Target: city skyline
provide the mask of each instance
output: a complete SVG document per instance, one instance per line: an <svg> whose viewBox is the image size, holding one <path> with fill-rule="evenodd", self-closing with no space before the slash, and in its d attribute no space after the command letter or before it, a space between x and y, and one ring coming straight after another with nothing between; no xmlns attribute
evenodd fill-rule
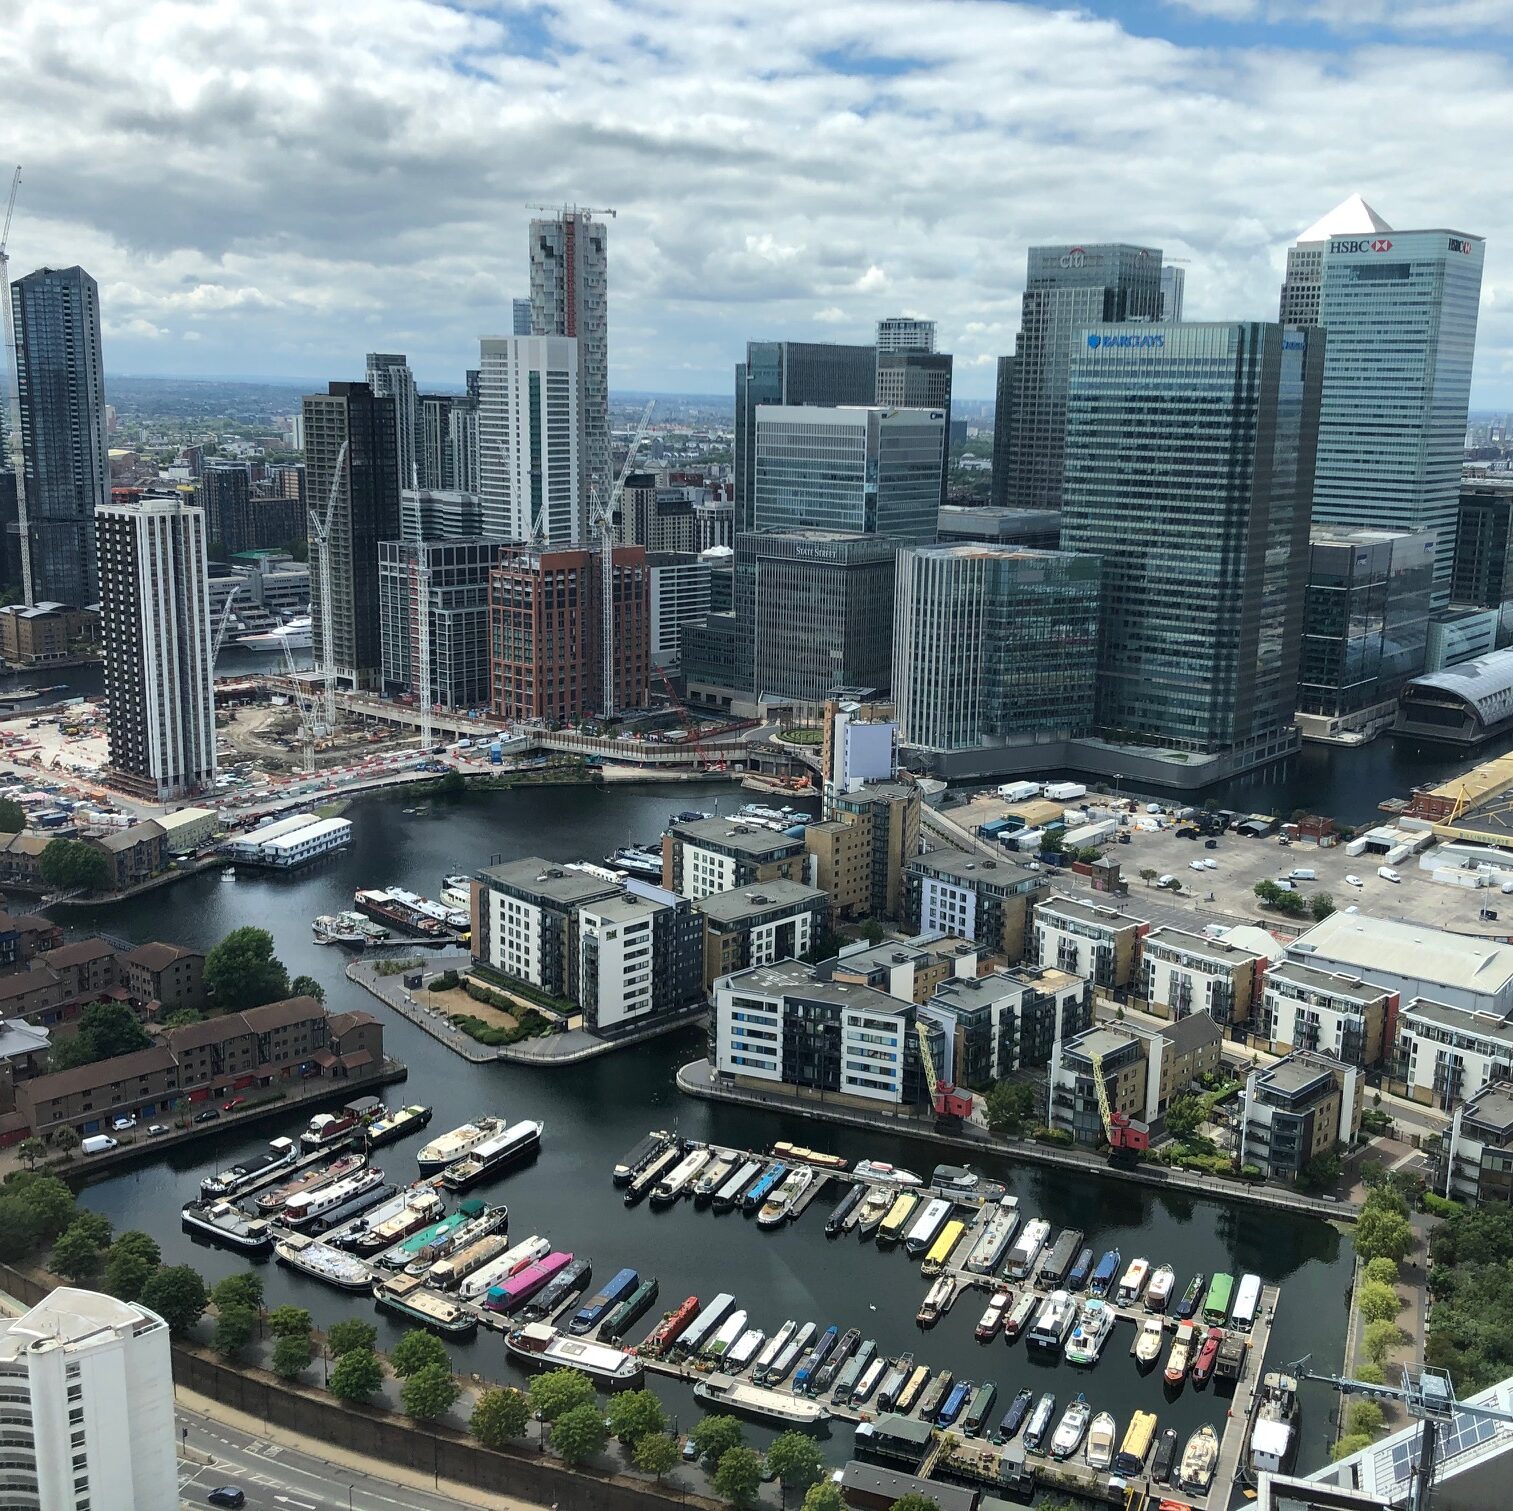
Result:
<svg viewBox="0 0 1513 1511"><path fill-rule="evenodd" d="M275 51L263 53L232 19L192 31L83 5L52 39L27 15L0 43L0 58L19 87L12 152L25 168L10 244L13 273L78 261L100 279L108 371L316 377L375 348L407 352L421 387L456 378L480 335L509 334L523 279L519 253L534 204L575 201L616 208L610 387L717 395L748 337L868 341L879 318L911 312L939 322L939 347L955 355L957 398L989 398L995 358L1012 349L1027 246L1120 239L1184 258L1190 318L1268 319L1289 244L1330 205L1359 190L1396 225L1463 224L1489 240L1474 407L1513 403L1513 317L1504 314L1505 212L1475 179L1476 145L1513 116L1508 60L1486 9L1478 31L1458 11L1425 28L1410 8L1379 7L1360 25L1336 7L1103 3L1074 16L1033 5L898 5L888 27L850 7L770 19L782 41L759 52L724 13L692 13L682 39L713 60L696 93L630 3L501 15L389 0L333 68L334 41L307 16L280 21ZM301 153L265 151L262 120L331 154L318 195L294 172ZM1140 175L1130 176L1124 119L1146 122ZM781 90L785 132L759 128L764 89ZM151 91L150 130L120 130L119 110L139 110L143 82ZM1412 108L1424 88L1459 101L1453 114ZM79 76L46 66L53 46L82 58ZM569 75L579 78L560 121L547 113ZM1316 146L1321 119L1331 121L1328 153ZM72 26L94 39L71 47Z"/></svg>

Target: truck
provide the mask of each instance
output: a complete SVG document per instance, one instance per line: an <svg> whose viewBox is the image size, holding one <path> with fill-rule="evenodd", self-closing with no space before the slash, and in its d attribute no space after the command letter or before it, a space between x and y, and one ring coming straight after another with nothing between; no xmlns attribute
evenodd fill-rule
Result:
<svg viewBox="0 0 1513 1511"><path fill-rule="evenodd" d="M98 1134L88 1136L83 1139L80 1148L85 1155L94 1155L110 1151L118 1147L118 1141L108 1135Z"/></svg>
<svg viewBox="0 0 1513 1511"><path fill-rule="evenodd" d="M1088 789L1084 784L1073 782L1057 782L1047 784L1044 789L1046 798L1060 802L1066 802L1086 797Z"/></svg>
<svg viewBox="0 0 1513 1511"><path fill-rule="evenodd" d="M997 789L997 795L1009 802L1021 802L1039 795L1041 791L1041 783L1026 781L1018 781L1000 785Z"/></svg>

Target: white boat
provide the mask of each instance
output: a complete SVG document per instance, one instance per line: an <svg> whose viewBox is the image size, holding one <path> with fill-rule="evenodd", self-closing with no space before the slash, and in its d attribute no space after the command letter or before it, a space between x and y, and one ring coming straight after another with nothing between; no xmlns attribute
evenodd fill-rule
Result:
<svg viewBox="0 0 1513 1511"><path fill-rule="evenodd" d="M1130 1305L1138 1300L1144 1289L1150 1271L1149 1260L1137 1257L1130 1262L1117 1286L1116 1299L1120 1305Z"/></svg>
<svg viewBox="0 0 1513 1511"><path fill-rule="evenodd" d="M389 1190L383 1183L383 1171L368 1165L354 1174L312 1191L291 1197L285 1205L279 1221L291 1227L302 1228L316 1223L331 1224L381 1201Z"/></svg>
<svg viewBox="0 0 1513 1511"><path fill-rule="evenodd" d="M207 1201L232 1196L277 1170L293 1164L300 1156L299 1146L286 1136L271 1140L266 1151L200 1181L201 1197Z"/></svg>
<svg viewBox="0 0 1513 1511"><path fill-rule="evenodd" d="M466 1277L459 1286L459 1296L465 1301L480 1300L493 1287L551 1252L551 1243L544 1236L532 1235L526 1239L517 1243Z"/></svg>
<svg viewBox="0 0 1513 1511"><path fill-rule="evenodd" d="M724 1321L702 1348L704 1356L715 1359L722 1359L745 1332L749 1314L744 1310L737 1310Z"/></svg>
<svg viewBox="0 0 1513 1511"><path fill-rule="evenodd" d="M499 1132L503 1126L502 1120L494 1117L482 1117L453 1129L424 1145L417 1153L417 1161L422 1171L439 1169L467 1154L486 1139Z"/></svg>
<svg viewBox="0 0 1513 1511"><path fill-rule="evenodd" d="M182 1208L181 1219L184 1225L204 1235L212 1241L249 1253L265 1253L273 1244L273 1233L267 1220L252 1216L228 1199L205 1203L192 1203Z"/></svg>
<svg viewBox="0 0 1513 1511"><path fill-rule="evenodd" d="M1080 1394L1065 1408L1052 1437L1051 1452L1054 1459L1067 1459L1076 1452L1088 1427L1091 1414L1091 1409L1084 1395Z"/></svg>
<svg viewBox="0 0 1513 1511"><path fill-rule="evenodd" d="M753 1376L760 1377L789 1343L798 1327L796 1320L791 1319L786 1321L775 1335L769 1339L756 1358L753 1367Z"/></svg>
<svg viewBox="0 0 1513 1511"><path fill-rule="evenodd" d="M954 1276L947 1274L940 1277L934 1282L917 1312L916 1321L921 1326L933 1326L950 1307L956 1298L958 1283Z"/></svg>
<svg viewBox="0 0 1513 1511"><path fill-rule="evenodd" d="M291 650L312 648L313 644L313 625L310 615L297 615L272 630L239 637L235 643L240 647L257 652L282 653L286 646Z"/></svg>
<svg viewBox="0 0 1513 1511"><path fill-rule="evenodd" d="M639 1380L645 1370L641 1360L634 1354L582 1338L562 1333L546 1323L530 1323L506 1335L506 1349L514 1357L524 1362L552 1368L569 1368L581 1372L602 1383L619 1386Z"/></svg>
<svg viewBox="0 0 1513 1511"><path fill-rule="evenodd" d="M1070 1294L1064 1290L1058 1290L1046 1297L1026 1334L1027 1345L1060 1352L1073 1325L1076 1311L1075 1304Z"/></svg>
<svg viewBox="0 0 1513 1511"><path fill-rule="evenodd" d="M471 878L464 874L455 874L444 877L443 886L439 895L443 904L456 909L471 909Z"/></svg>
<svg viewBox="0 0 1513 1511"><path fill-rule="evenodd" d="M860 1406L868 1400L876 1389L885 1372L889 1369L889 1362L885 1357L877 1356L864 1370L852 1390L850 1399L853 1405Z"/></svg>
<svg viewBox="0 0 1513 1511"><path fill-rule="evenodd" d="M292 1233L278 1239L273 1248L278 1261L337 1288L351 1292L365 1292L371 1288L373 1277L370 1266L355 1256L302 1234Z"/></svg>
<svg viewBox="0 0 1513 1511"><path fill-rule="evenodd" d="M882 1161L864 1160L855 1165L852 1173L858 1179L870 1182L897 1185L922 1185L921 1177L907 1170Z"/></svg>
<svg viewBox="0 0 1513 1511"><path fill-rule="evenodd" d="M765 1339L765 1334L760 1328L751 1328L744 1333L733 1347L728 1350L724 1359L725 1367L731 1371L743 1369L753 1358L761 1347Z"/></svg>
<svg viewBox="0 0 1513 1511"><path fill-rule="evenodd" d="M1095 1470L1106 1470L1111 1466L1117 1432L1117 1425L1114 1417L1109 1412L1100 1412L1093 1417L1089 1428L1085 1455L1088 1466Z"/></svg>
<svg viewBox="0 0 1513 1511"><path fill-rule="evenodd" d="M446 1167L440 1178L449 1189L459 1193L509 1167L539 1149L544 1124L534 1120L521 1120L479 1144L469 1153Z"/></svg>
<svg viewBox="0 0 1513 1511"><path fill-rule="evenodd" d="M953 1203L945 1198L936 1198L929 1201L909 1228L904 1240L905 1252L912 1257L918 1257L929 1249L951 1214Z"/></svg>
<svg viewBox="0 0 1513 1511"><path fill-rule="evenodd" d="M974 1329L974 1335L979 1341L986 1342L992 1340L1002 1325L1005 1313L1012 1303L1012 1293L1007 1290L1001 1290L994 1293Z"/></svg>
<svg viewBox="0 0 1513 1511"><path fill-rule="evenodd" d="M798 1201L814 1182L816 1172L806 1167L800 1167L791 1170L777 1188L759 1210L757 1222L760 1227L769 1228L780 1226L789 1219L794 1203Z"/></svg>
<svg viewBox="0 0 1513 1511"><path fill-rule="evenodd" d="M1215 1430L1210 1424L1205 1424L1189 1437L1181 1458L1177 1482L1184 1489L1195 1491L1206 1491L1212 1482L1219 1452L1219 1440Z"/></svg>
<svg viewBox="0 0 1513 1511"><path fill-rule="evenodd" d="M714 1374L698 1382L694 1388L695 1399L715 1409L797 1427L815 1426L829 1419L830 1413L827 1407L815 1399L785 1390L770 1389L723 1374Z"/></svg>
<svg viewBox="0 0 1513 1511"><path fill-rule="evenodd" d="M1106 1302L1098 1298L1090 1298L1084 1302L1074 1328L1066 1343L1064 1353L1068 1364L1091 1365L1096 1363L1113 1325L1113 1314Z"/></svg>
<svg viewBox="0 0 1513 1511"><path fill-rule="evenodd" d="M377 1256L425 1226L440 1219L444 1211L442 1199L429 1184L396 1193L394 1197L329 1234L326 1241L367 1258Z"/></svg>
<svg viewBox="0 0 1513 1511"><path fill-rule="evenodd" d="M1145 1365L1154 1364L1159 1357L1165 1338L1164 1325L1160 1317L1152 1316L1145 1319L1142 1324L1135 1345L1135 1357L1138 1363Z"/></svg>
<svg viewBox="0 0 1513 1511"><path fill-rule="evenodd" d="M1029 1275L1041 1253L1050 1234L1051 1226L1047 1220L1037 1218L1028 1223L1010 1251L1005 1266L1006 1274L1017 1279L1024 1279Z"/></svg>
<svg viewBox="0 0 1513 1511"><path fill-rule="evenodd" d="M988 1209L987 1221L971 1246L964 1268L975 1273L992 1274L996 1269L1019 1227L1020 1219L1017 1196L1004 1196L994 1207Z"/></svg>
<svg viewBox="0 0 1513 1511"><path fill-rule="evenodd" d="M1169 1304L1175 1281L1175 1269L1169 1265L1162 1265L1151 1276L1145 1295L1145 1307L1152 1312L1165 1312Z"/></svg>
<svg viewBox="0 0 1513 1511"><path fill-rule="evenodd" d="M670 1205L679 1200L712 1158L712 1150L699 1146L689 1150L681 1161L673 1167L652 1190L650 1199L653 1206L663 1206Z"/></svg>

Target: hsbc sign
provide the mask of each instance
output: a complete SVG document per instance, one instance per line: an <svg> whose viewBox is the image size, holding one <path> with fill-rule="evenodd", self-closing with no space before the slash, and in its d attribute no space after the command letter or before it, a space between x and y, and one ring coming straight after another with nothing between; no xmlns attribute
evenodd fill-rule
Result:
<svg viewBox="0 0 1513 1511"><path fill-rule="evenodd" d="M1473 245L1470 241L1459 238L1447 238L1448 250L1470 256L1473 250Z"/></svg>
<svg viewBox="0 0 1513 1511"><path fill-rule="evenodd" d="M1389 253L1394 245L1390 238L1377 238L1373 239L1331 240L1329 249L1331 254L1374 253Z"/></svg>

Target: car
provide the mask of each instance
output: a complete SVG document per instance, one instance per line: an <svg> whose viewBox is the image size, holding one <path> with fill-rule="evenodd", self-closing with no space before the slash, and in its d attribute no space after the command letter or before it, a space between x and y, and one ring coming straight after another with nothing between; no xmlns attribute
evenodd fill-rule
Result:
<svg viewBox="0 0 1513 1511"><path fill-rule="evenodd" d="M1168 887L1177 879L1170 874L1162 874L1158 878L1156 883L1158 887L1164 888Z"/></svg>
<svg viewBox="0 0 1513 1511"><path fill-rule="evenodd" d="M222 1111L231 1112L246 1104L246 1097L234 1097L222 1104Z"/></svg>
<svg viewBox="0 0 1513 1511"><path fill-rule="evenodd" d="M1194 860L1189 863L1189 869L1200 872L1204 870L1205 866L1203 860Z"/></svg>
<svg viewBox="0 0 1513 1511"><path fill-rule="evenodd" d="M1204 848L1208 850L1214 850L1218 848L1218 843L1216 839L1210 838L1204 841Z"/></svg>
<svg viewBox="0 0 1513 1511"><path fill-rule="evenodd" d="M1378 868L1378 876L1384 880L1396 884L1401 882L1401 875L1394 869L1388 866L1383 866Z"/></svg>
<svg viewBox="0 0 1513 1511"><path fill-rule="evenodd" d="M1363 886L1363 881L1361 877L1355 874L1351 873L1345 875L1344 880L1348 885L1359 888Z"/></svg>
<svg viewBox="0 0 1513 1511"><path fill-rule="evenodd" d="M694 1462L698 1457L698 1450L692 1438L688 1437L684 1441L682 1447L682 1457L685 1462Z"/></svg>
<svg viewBox="0 0 1513 1511"><path fill-rule="evenodd" d="M218 1120L221 1114L218 1108L209 1108L193 1116L194 1124L204 1124Z"/></svg>
<svg viewBox="0 0 1513 1511"><path fill-rule="evenodd" d="M1200 864L1204 869L1212 871L1218 869L1217 861L1210 858L1205 858Z"/></svg>
<svg viewBox="0 0 1513 1511"><path fill-rule="evenodd" d="M158 1123L154 1123L149 1125L146 1131L149 1138L153 1138L167 1135L170 1131L169 1126Z"/></svg>
<svg viewBox="0 0 1513 1511"><path fill-rule="evenodd" d="M245 1492L238 1487L230 1486L221 1486L211 1490L207 1497L207 1504L215 1507L232 1508L243 1508L246 1504Z"/></svg>
<svg viewBox="0 0 1513 1511"><path fill-rule="evenodd" d="M134 1115L123 1115L114 1119L112 1125L113 1131L128 1131L136 1126L137 1120Z"/></svg>

